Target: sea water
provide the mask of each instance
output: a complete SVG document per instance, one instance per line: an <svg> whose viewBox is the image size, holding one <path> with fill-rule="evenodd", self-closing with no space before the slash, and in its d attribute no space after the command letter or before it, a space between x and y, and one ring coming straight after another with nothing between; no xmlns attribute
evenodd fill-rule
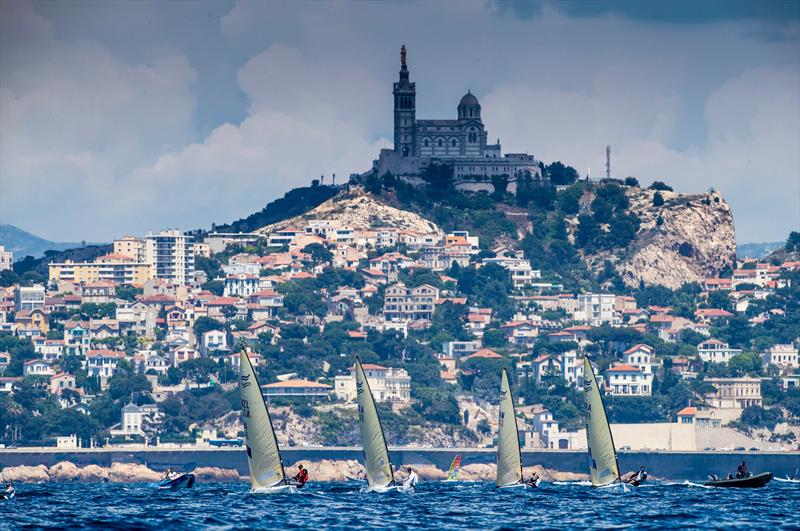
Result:
<svg viewBox="0 0 800 531"><path fill-rule="evenodd" d="M193 489L170 491L158 490L148 484L18 484L16 499L0 502L0 529L311 529L315 530L416 529L514 529L571 528L704 529L733 528L800 529L800 485L773 482L761 489L732 489L706 488L692 483L650 483L638 488L594 489L582 483L544 484L538 489L496 489L492 483L456 483L424 482L413 494L364 492L357 483L311 483L296 493L255 494L243 483L198 483Z"/></svg>

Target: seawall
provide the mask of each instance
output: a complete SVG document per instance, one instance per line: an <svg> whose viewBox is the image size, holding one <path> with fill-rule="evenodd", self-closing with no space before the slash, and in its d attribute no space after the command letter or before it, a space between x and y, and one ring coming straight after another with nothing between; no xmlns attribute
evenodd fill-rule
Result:
<svg viewBox="0 0 800 531"><path fill-rule="evenodd" d="M248 473L245 448L106 448L66 450L51 448L0 449L0 467L45 465L49 467L65 460L79 466L96 465L109 468L114 463L130 463L146 465L156 471L171 466L186 470L202 467L216 467L224 469L234 469L244 476ZM642 465L655 477L677 480L703 480L710 474L725 474L735 471L738 464L744 459L752 472L772 471L776 476L794 475L800 467L800 452L731 452L623 451L618 454L621 471L637 469ZM455 455L460 454L464 465L495 462L495 449L477 448L445 449L394 447L389 449L393 465L412 464L416 465L429 464L446 471ZM547 469L565 472L588 473L588 457L585 451L559 450L522 450L524 466L540 465ZM362 460L362 450L356 447L292 447L282 450L283 462L289 465L301 460L318 461L325 459L334 460Z"/></svg>

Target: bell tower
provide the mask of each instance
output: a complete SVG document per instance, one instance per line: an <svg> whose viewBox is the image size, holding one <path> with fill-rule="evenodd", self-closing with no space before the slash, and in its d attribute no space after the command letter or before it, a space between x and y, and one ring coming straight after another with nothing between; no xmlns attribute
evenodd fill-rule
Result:
<svg viewBox="0 0 800 531"><path fill-rule="evenodd" d="M415 83L409 81L409 72L407 66L407 52L404 44L401 48L401 68L399 72L399 81L393 84L394 108L394 151L404 156L416 156L416 132L415 99L416 95Z"/></svg>

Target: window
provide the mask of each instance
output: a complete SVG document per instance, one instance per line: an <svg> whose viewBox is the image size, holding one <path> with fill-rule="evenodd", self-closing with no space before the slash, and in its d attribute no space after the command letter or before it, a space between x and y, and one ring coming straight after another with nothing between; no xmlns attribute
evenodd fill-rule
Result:
<svg viewBox="0 0 800 531"><path fill-rule="evenodd" d="M456 147L457 146L457 142L456 139L452 139L452 142L451 143L452 147Z"/></svg>
<svg viewBox="0 0 800 531"><path fill-rule="evenodd" d="M440 139L438 139L438 147L442 147L443 145L443 141L440 137Z"/></svg>
<svg viewBox="0 0 800 531"><path fill-rule="evenodd" d="M423 143L424 147L429 147L429 141L427 138L423 140Z"/></svg>

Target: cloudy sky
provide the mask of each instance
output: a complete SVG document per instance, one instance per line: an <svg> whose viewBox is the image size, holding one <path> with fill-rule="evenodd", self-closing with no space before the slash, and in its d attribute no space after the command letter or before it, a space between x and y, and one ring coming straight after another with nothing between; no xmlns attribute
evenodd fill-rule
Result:
<svg viewBox="0 0 800 531"><path fill-rule="evenodd" d="M468 88L480 98L490 139L500 138L506 151L527 151L547 162L561 160L596 176L602 172L605 144L612 144L614 176L636 175L643 184L662 179L684 192L720 189L733 206L739 242L780 240L800 225L800 3L795 1L649 2L607 1L358 3L316 2L33 2L6 0L0 3L0 223L10 223L50 239L100 241L166 227L195 228L243 217L293 187L336 172L337 180L369 168L379 149L392 145L391 82L397 77L400 44L407 44L412 78L417 84L418 118L454 118L458 101Z"/></svg>

